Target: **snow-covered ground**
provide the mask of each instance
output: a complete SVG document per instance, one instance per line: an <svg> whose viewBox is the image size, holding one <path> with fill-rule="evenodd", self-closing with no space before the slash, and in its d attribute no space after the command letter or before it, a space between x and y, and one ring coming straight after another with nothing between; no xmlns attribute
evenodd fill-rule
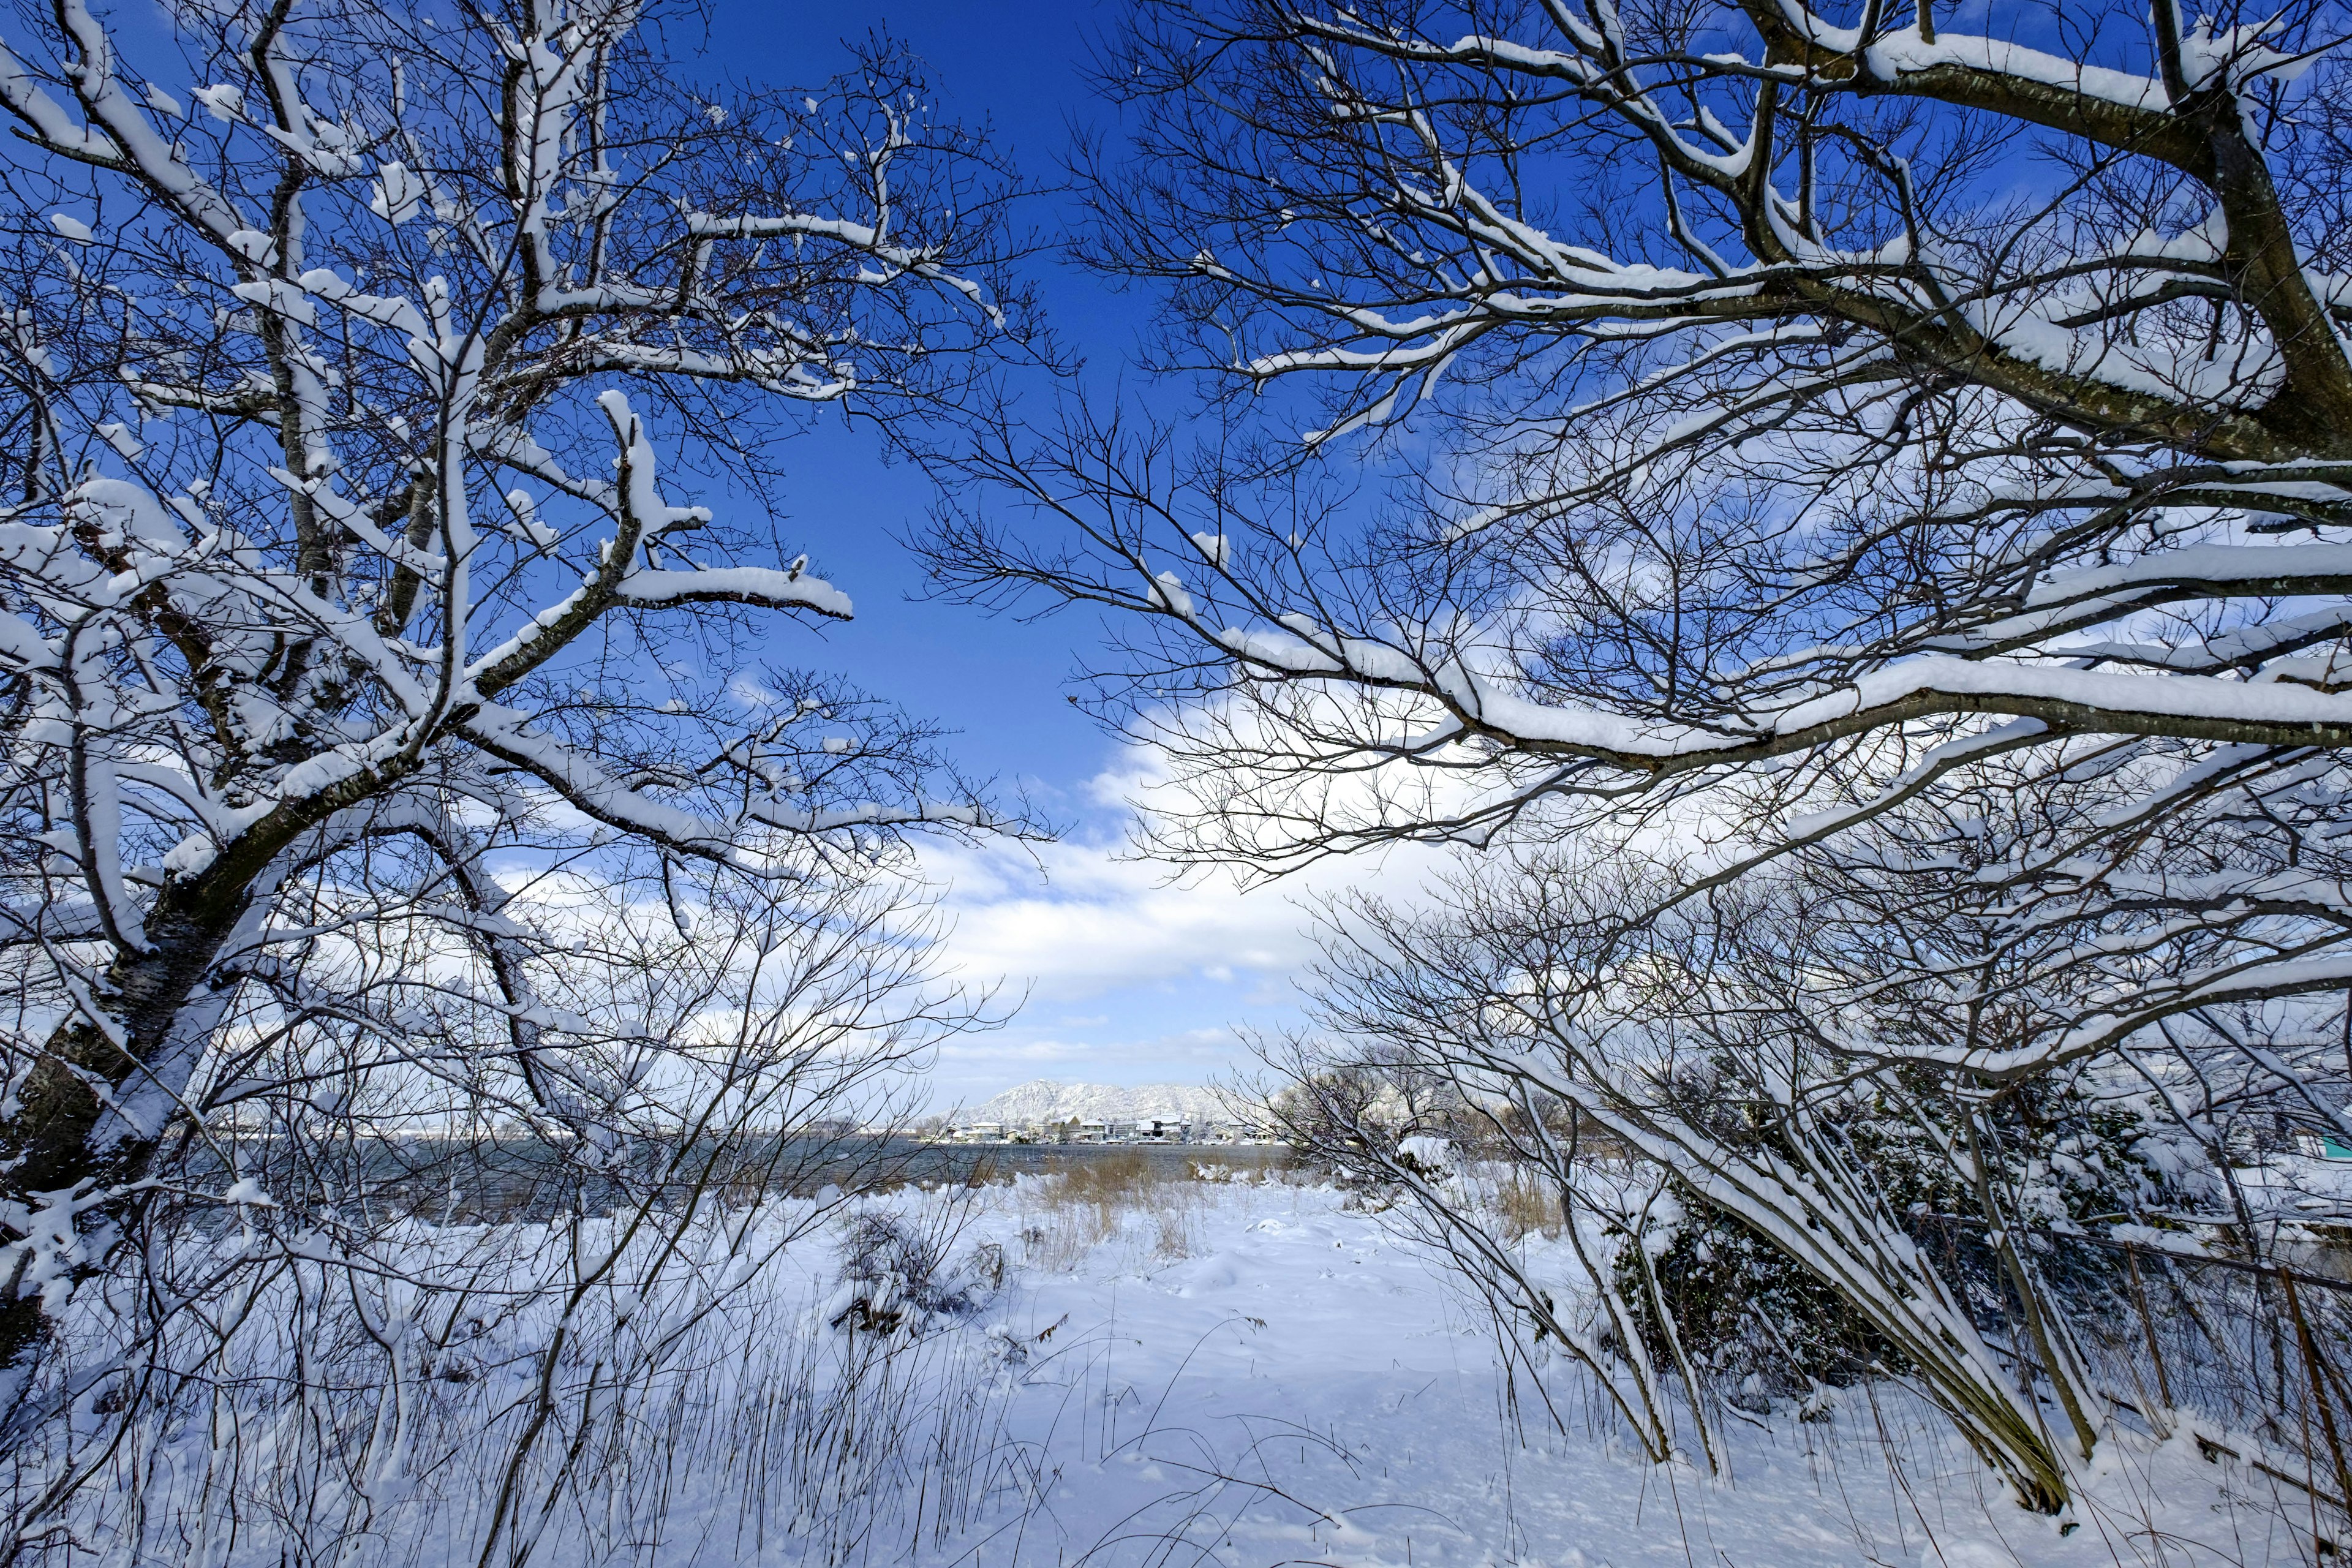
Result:
<svg viewBox="0 0 2352 1568"><path fill-rule="evenodd" d="M1562 1431L1523 1372L1515 1392L1498 1373L1491 1327L1421 1254L1329 1189L1199 1185L1132 1215L1100 1244L1021 1265L1023 1254L1054 1254L1050 1215L1032 1183L992 1197L971 1234L1002 1244L1017 1265L975 1331L1009 1348L1003 1430L1044 1456L1046 1482L1031 1515L997 1536L945 1542L938 1559L989 1563L1143 1563L1612 1565L1706 1563L1753 1568L1825 1564L2286 1563L2309 1560L2310 1542L2281 1526L2265 1486L2254 1503L2227 1496L2230 1475L2200 1458L2189 1440L2111 1444L2069 1522L2026 1514L1900 1390L1853 1391L1827 1422L1799 1422L1792 1407L1732 1425L1726 1478L1712 1479L1689 1465L1655 1466L1610 1437L1565 1363L1547 1377Z"/></svg>
<svg viewBox="0 0 2352 1568"><path fill-rule="evenodd" d="M570 1229L413 1226L394 1268L346 1277L326 1263L254 1307L219 1377L97 1458L114 1483L86 1489L42 1563L260 1564L295 1561L429 1568L499 1563L808 1568L1263 1568L1320 1563L1354 1568L1937 1565L2279 1565L2312 1562L2310 1523L2260 1476L2201 1459L2193 1439L2109 1438L2069 1521L2023 1513L1931 1415L1895 1386L1845 1390L1822 1420L1723 1412L1727 1473L1647 1462L1595 1409L1573 1364L1504 1378L1491 1324L1431 1261L1339 1191L1273 1181L1166 1181L1144 1162L1107 1161L981 1190L905 1191L856 1201L828 1219L801 1198L715 1217L640 1271L638 1241L593 1290L538 1293L514 1313L471 1316L565 1259L606 1256L608 1221ZM350 1304L373 1291L367 1335L350 1333Z"/></svg>

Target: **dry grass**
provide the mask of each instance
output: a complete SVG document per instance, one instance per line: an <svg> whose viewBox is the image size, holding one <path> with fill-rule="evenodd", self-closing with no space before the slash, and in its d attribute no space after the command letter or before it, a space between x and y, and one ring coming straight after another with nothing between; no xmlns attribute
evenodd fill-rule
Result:
<svg viewBox="0 0 2352 1568"><path fill-rule="evenodd" d="M1132 1203L1168 1183L1175 1172L1166 1171L1139 1151L1072 1157L1060 1163L1051 1176L1060 1202L1107 1208Z"/></svg>
<svg viewBox="0 0 2352 1568"><path fill-rule="evenodd" d="M1243 1169L1183 1162L1156 1161L1139 1152L1076 1156L1056 1163L1043 1180L1024 1187L1023 1247L1029 1265L1049 1272L1069 1272L1097 1247L1115 1240L1124 1240L1138 1255L1133 1261L1179 1259L1197 1255L1202 1244L1204 1212L1214 1187L1244 1178Z"/></svg>
<svg viewBox="0 0 2352 1568"><path fill-rule="evenodd" d="M1495 1188L1493 1203L1507 1240L1515 1242L1532 1233L1553 1238L1560 1235L1565 1217L1557 1190L1549 1183L1515 1168Z"/></svg>

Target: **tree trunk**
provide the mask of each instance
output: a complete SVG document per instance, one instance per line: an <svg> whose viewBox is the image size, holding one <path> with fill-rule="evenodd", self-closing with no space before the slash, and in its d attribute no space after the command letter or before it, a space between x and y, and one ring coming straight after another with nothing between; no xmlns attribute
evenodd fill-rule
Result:
<svg viewBox="0 0 2352 1568"><path fill-rule="evenodd" d="M234 989L206 984L222 951L270 901L250 899L215 921L184 920L150 928L150 950L119 957L105 975L105 994L120 1003L113 1015L125 1042L120 1045L84 1016L54 1031L26 1083L16 1113L0 1121L0 1200L34 1211L50 1195L128 1187L142 1181ZM0 1290L0 1367L21 1390L48 1336L40 1292L25 1289L34 1255L27 1256ZM138 1209L141 1194L126 1193L81 1211L73 1228L86 1242L70 1267L77 1279L95 1271Z"/></svg>

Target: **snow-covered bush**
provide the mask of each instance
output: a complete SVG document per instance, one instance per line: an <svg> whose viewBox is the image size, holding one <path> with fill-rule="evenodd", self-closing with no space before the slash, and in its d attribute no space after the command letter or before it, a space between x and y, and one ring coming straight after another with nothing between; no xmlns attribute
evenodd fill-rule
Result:
<svg viewBox="0 0 2352 1568"><path fill-rule="evenodd" d="M1879 1366L1918 1383L2028 1501L2057 1507L2109 1422L2075 1335L2120 1306L2118 1259L2051 1245L2049 1235L2117 1225L2162 1226L2228 1192L2224 1152L2189 1087L2230 1079L2212 1070L2309 1047L2260 1035L2134 1041L2070 1066L1992 1077L1948 1059L1955 1037L1987 1045L2082 1014L2085 973L2060 960L2045 965L2006 928L2005 889L1948 878L1941 907L1893 928L1872 922L1881 883L1827 859L1685 903L1628 931L1612 914L1655 893L1626 864L1532 858L1465 875L1431 905L1359 899L1328 929L1319 1001L1326 1037L1295 1043L1282 1065L1297 1094L1319 1102L1299 1129L1397 1194L1512 1323L1579 1356L1657 1454L1678 1419L1699 1423L1712 1372L1790 1394ZM1581 1301L1567 1305L1466 1152L1557 1196ZM1954 1005L1945 977L2007 965L2008 1011ZM1759 1324L1741 1297L1761 1297L1792 1319ZM1454 1151L1436 1165L1411 1152L1433 1134ZM2266 1092L2291 1096L2303 1085L2284 1068ZM2067 1419L2053 1441L2042 1390Z"/></svg>
<svg viewBox="0 0 2352 1568"><path fill-rule="evenodd" d="M1701 1206L1643 1237L1658 1289L1654 1300L1629 1251L1619 1256L1618 1286L1627 1295L1653 1357L1664 1361L1671 1352L1662 1312L1710 1384L1736 1404L1804 1395L1817 1385L1846 1386L1872 1375L1900 1375L1910 1370L1900 1350L1861 1316L1842 1295L1732 1218Z"/></svg>
<svg viewBox="0 0 2352 1568"><path fill-rule="evenodd" d="M2023 1083L1982 1109L1979 1130L2000 1166L1994 1185L2014 1196L2011 1217L2053 1306L2075 1321L2116 1321L2133 1311L2120 1259L2094 1253L2062 1255L2048 1237L2156 1222L2203 1203L2213 1183L2189 1180L2174 1155L2188 1134L2161 1111L2144 1084L2084 1069ZM1706 1204L1685 1184L1669 1179L1670 1204L1651 1212L1642 1237L1656 1294L1647 1292L1628 1252L1619 1256L1618 1277L1658 1358L1669 1353L1656 1314L1670 1313L1681 1342L1719 1385L1791 1398L1878 1373L1911 1371L1902 1351L1842 1296L1731 1212ZM1944 1152L1958 1141L1948 1125L1929 1135L1913 1123L1915 1111L1853 1096L1837 1111L1836 1129L1915 1241L1929 1254L1982 1330L2005 1331L2012 1321L2011 1284L1987 1237L1990 1227L1976 1192ZM1727 1111L1712 1125L1727 1142L1769 1142L1776 1135L1717 1073L1695 1089Z"/></svg>
<svg viewBox="0 0 2352 1568"><path fill-rule="evenodd" d="M861 1209L843 1221L840 1281L821 1311L830 1327L868 1333L922 1332L938 1319L961 1317L974 1310L991 1289L986 1275L1003 1276L1001 1257L992 1265L974 1258L952 1267L948 1258L955 1235L944 1211L936 1206L914 1216L878 1208Z"/></svg>

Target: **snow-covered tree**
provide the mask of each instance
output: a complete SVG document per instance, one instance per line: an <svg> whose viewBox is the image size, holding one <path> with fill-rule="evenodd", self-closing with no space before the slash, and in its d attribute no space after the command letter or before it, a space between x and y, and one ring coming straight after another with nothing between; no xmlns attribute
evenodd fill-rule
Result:
<svg viewBox="0 0 2352 1568"><path fill-rule="evenodd" d="M2070 1396L2063 1436L1979 1346L1944 1286L1906 1274L1910 1242L1801 1090L1811 1074L1912 1074L1967 1105L2077 1074L2155 1083L2178 1124L2233 1101L2345 1133L2352 1068L2337 1032L2352 966L2345 841L2352 613L2352 250L2344 15L2334 7L1995 4L1509 0L1148 0L1103 89L1132 110L1131 142L1097 150L1092 261L1164 292L1164 362L1207 378L1214 434L1080 408L1044 439L1006 426L963 458L968 489L932 546L941 585L981 602L1110 605L1123 645L1099 690L1112 717L1158 742L1173 775L1158 838L1170 852L1274 871L1406 839L1531 856L1553 881L1496 868L1472 929L1544 950L1533 1029L1575 1016L1540 1071L1480 1007L1519 1005L1501 956L1482 988L1427 960L1444 931L1399 928L1358 1016L1425 1004L1431 1039L1484 1041L1495 1070L1600 1113L1620 1037L1670 1055L1750 1016L1749 1003L1696 984L1628 1005L1623 953L1684 944L1753 878L1830 877L1835 909L1771 962L1813 951L1850 1007L1790 999L1780 1034L1740 1046L1756 1085L1785 1095L1805 1194L1685 1117L1640 1126L1651 1080L1628 1079L1612 1132L1662 1166L1709 1173L1702 1192L1845 1294L1917 1361L1973 1440L2044 1505L2101 1424L2093 1400ZM2061 1324L2042 1361L2066 1378Z"/></svg>
<svg viewBox="0 0 2352 1568"><path fill-rule="evenodd" d="M1129 646L1103 695L1164 748L1189 809L1166 819L1169 849L1273 868L1395 839L1673 841L1679 888L1724 879L1917 800L1991 759L2033 778L2093 766L2132 780L2133 804L2073 824L2006 868L2037 918L2090 930L2115 910L2162 910L2210 936L2202 963L2143 993L2126 976L2078 1028L1983 1068L2027 1071L2200 1006L2342 987L2352 976L2336 851L2352 710L2342 686L2352 411L2345 73L2334 9L2011 5L1940 20L1932 5L1387 3L1345 8L1274 0L1150 3L1104 86L1135 110L1132 147L1100 152L1093 260L1166 291L1166 356L1233 391L1213 443L1128 416L1081 413L1044 441L1008 428L967 457L974 486L933 547L945 587L975 597L1114 605ZM2187 859L2151 865L2144 835L2158 821L2219 825L2171 837ZM1952 847L1926 841L1910 852L1930 872Z"/></svg>
<svg viewBox="0 0 2352 1568"><path fill-rule="evenodd" d="M137 1226L165 1139L234 1104L317 1091L321 1112L347 1103L299 1033L322 1030L354 1061L414 1059L425 1084L496 1082L510 1114L583 1137L597 1042L643 1034L541 994L552 939L521 917L488 857L587 875L625 851L688 930L718 877L814 887L910 828L986 829L998 814L933 759L927 728L767 655L784 621L847 618L852 602L768 526L780 440L807 414L835 407L897 433L1033 340L1003 220L1012 182L978 137L946 121L913 64L885 47L814 95L705 86L669 35L694 20L595 0L453 11L343 0L184 5L140 61L81 0L62 0L0 50L0 98L16 127L0 215L7 235L0 550L6 1095L0 1110L0 1361L21 1393L54 1314ZM561 983L621 1005L584 968ZM386 1115L418 1103L374 1083ZM449 1026L467 1008L496 1032Z"/></svg>

